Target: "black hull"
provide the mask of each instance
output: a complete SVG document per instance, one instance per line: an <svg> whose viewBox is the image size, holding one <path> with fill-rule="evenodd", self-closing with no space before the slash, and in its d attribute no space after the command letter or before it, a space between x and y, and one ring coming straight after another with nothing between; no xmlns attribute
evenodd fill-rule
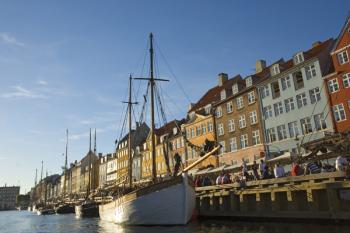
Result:
<svg viewBox="0 0 350 233"><path fill-rule="evenodd" d="M63 205L56 208L56 213L59 214L65 214L74 213L75 211L75 207L71 205Z"/></svg>
<svg viewBox="0 0 350 233"><path fill-rule="evenodd" d="M80 218L85 217L99 217L99 208L97 204L82 204L84 205L79 205L75 206L75 212L76 216Z"/></svg>

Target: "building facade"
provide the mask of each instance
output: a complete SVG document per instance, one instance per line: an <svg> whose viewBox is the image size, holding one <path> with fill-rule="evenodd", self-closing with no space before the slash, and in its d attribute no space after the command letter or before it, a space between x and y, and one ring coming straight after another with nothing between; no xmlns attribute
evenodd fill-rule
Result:
<svg viewBox="0 0 350 233"><path fill-rule="evenodd" d="M2 186L4 187L0 187L0 211L3 210L11 210L15 209L16 205L16 199L19 194L20 190L20 187L18 186Z"/></svg>
<svg viewBox="0 0 350 233"><path fill-rule="evenodd" d="M259 93L261 101L261 110L264 121L264 128L265 140L267 143L267 152L270 157L278 156L285 151L297 153L302 153L302 149L299 145L324 137L326 132L333 132L333 125L328 102L327 90L324 86L323 78L329 70L330 62L329 54L334 42L332 38L326 41L314 43L312 48L305 52L302 51L295 54L292 59L286 62L282 59L263 70L262 73L270 73L259 85Z"/></svg>
<svg viewBox="0 0 350 233"><path fill-rule="evenodd" d="M350 131L350 61L350 18L349 16L340 33L330 54L331 54L333 65L333 69L331 73L325 79L328 89L329 98L333 114L332 114L336 132L345 132Z"/></svg>

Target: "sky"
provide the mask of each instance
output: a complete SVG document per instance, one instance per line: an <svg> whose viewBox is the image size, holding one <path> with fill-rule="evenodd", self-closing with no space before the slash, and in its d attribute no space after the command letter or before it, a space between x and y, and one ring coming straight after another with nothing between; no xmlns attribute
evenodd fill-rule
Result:
<svg viewBox="0 0 350 233"><path fill-rule="evenodd" d="M59 173L64 164L65 132L69 128L68 161L80 160L89 151L89 128L97 129L97 151L105 154L114 152L115 140L120 137L125 108L123 101L127 100L128 78L131 73L135 77L148 77L147 49L149 32L154 33L157 78L169 78L170 82L158 84L168 121L185 117L190 102L195 102L210 88L217 85L217 75L222 72L232 77L238 73L245 77L254 72L256 59L265 59L269 65L280 58L288 59L296 52L309 49L313 42L337 37L350 11L350 1L301 1L251 1L167 0L89 1L85 0L67 1L33 1L1 0L0 6L0 185L21 185L21 194L29 190L34 183L36 168L40 179L41 160L44 161L44 175ZM146 82L134 81L134 101L141 102L135 109L135 118L138 119L146 86Z"/></svg>

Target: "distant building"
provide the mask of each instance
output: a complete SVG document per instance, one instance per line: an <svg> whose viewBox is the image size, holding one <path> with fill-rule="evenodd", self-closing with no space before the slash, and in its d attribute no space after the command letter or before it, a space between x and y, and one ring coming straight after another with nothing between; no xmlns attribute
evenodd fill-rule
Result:
<svg viewBox="0 0 350 233"><path fill-rule="evenodd" d="M335 124L335 131L340 132L350 131L350 56L350 15L344 25L340 33L330 54L333 62L332 71L325 79L329 95L332 112L333 119Z"/></svg>
<svg viewBox="0 0 350 233"><path fill-rule="evenodd" d="M12 187L6 186L2 186L4 187L0 187L0 210L10 210L15 209L16 205L16 199L19 194L20 190L20 187L18 186L10 186Z"/></svg>

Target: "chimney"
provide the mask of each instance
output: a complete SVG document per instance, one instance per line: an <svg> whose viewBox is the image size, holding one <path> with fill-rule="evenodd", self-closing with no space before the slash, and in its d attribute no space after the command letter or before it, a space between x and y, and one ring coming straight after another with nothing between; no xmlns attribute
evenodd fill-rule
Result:
<svg viewBox="0 0 350 233"><path fill-rule="evenodd" d="M258 60L256 61L256 65L255 72L256 74L260 72L265 68L266 68L266 61L264 60Z"/></svg>
<svg viewBox="0 0 350 233"><path fill-rule="evenodd" d="M219 86L222 86L228 79L228 75L225 73L220 73L218 76Z"/></svg>
<svg viewBox="0 0 350 233"><path fill-rule="evenodd" d="M313 43L312 46L313 48L318 46L322 43L319 41L317 41Z"/></svg>

